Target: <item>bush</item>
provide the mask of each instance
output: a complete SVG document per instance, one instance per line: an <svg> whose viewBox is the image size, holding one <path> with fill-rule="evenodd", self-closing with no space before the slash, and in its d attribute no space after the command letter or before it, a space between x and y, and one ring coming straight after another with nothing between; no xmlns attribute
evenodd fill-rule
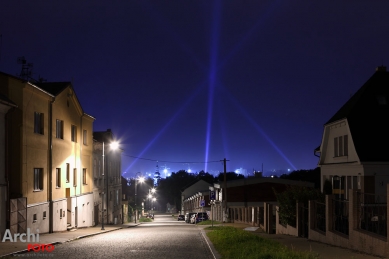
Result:
<svg viewBox="0 0 389 259"><path fill-rule="evenodd" d="M324 202L325 196L317 190L305 187L297 186L292 186L283 192L279 193L273 190L276 196L279 207L278 214L279 212L280 223L284 225L289 224L287 225L296 226L296 201L304 203L304 207L308 207L308 200L318 200Z"/></svg>

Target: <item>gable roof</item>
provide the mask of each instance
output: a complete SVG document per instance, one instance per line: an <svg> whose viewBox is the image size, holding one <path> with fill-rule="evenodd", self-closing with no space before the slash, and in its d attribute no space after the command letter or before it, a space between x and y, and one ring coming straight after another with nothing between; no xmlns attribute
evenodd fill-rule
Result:
<svg viewBox="0 0 389 259"><path fill-rule="evenodd" d="M71 86L71 83L69 82L44 82L40 82L38 83L33 83L37 86L47 92L55 96L56 96L69 86Z"/></svg>
<svg viewBox="0 0 389 259"><path fill-rule="evenodd" d="M355 148L361 162L366 161L366 162L379 161L385 162L389 160L387 149L389 145L389 72L387 72L385 67L379 67L369 80L344 104L326 124L329 124L343 119L347 119Z"/></svg>

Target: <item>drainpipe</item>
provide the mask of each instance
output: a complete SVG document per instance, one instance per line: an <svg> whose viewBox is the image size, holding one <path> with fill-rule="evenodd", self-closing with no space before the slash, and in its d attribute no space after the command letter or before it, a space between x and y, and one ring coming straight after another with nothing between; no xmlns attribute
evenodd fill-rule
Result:
<svg viewBox="0 0 389 259"><path fill-rule="evenodd" d="M6 198L6 229L10 229L10 216L11 218L10 211L10 198L9 177L9 132L8 128L10 123L9 122L11 119L10 114L17 108L13 107L5 114L5 173L6 189L7 187L6 193L7 197Z"/></svg>
<svg viewBox="0 0 389 259"><path fill-rule="evenodd" d="M53 220L54 222L53 216L54 218L53 197L52 193L53 191L52 183L53 175L53 167L52 169L53 163L52 146L53 138L52 133L53 135L53 125L52 127L53 119L53 110L52 106L55 101L55 96L53 100L53 101L50 102L49 111L49 134L48 132L49 138L49 158L48 185L49 186L48 191L49 211L49 233L53 233Z"/></svg>

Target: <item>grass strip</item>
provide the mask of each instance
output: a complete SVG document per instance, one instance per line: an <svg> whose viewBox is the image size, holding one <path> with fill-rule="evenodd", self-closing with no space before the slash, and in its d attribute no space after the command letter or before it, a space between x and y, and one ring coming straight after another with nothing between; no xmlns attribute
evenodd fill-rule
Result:
<svg viewBox="0 0 389 259"><path fill-rule="evenodd" d="M217 251L222 257L222 259L271 259L275 258L280 259L315 259L319 257L310 252L294 251L275 241L263 238L247 231L228 226L218 226L220 227L206 228L207 230L212 229L207 234L207 235Z"/></svg>

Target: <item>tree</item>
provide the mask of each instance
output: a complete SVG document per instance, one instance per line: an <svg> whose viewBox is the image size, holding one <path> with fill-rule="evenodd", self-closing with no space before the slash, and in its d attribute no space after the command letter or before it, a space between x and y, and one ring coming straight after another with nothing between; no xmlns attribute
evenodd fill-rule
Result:
<svg viewBox="0 0 389 259"><path fill-rule="evenodd" d="M181 206L181 191L184 187L193 182L197 179L197 175L187 173L184 169L177 172L177 173L173 172L170 177L165 178L160 180L158 188L159 200L160 204L164 205L168 203L175 205L178 210Z"/></svg>
<svg viewBox="0 0 389 259"><path fill-rule="evenodd" d="M291 180L302 181L311 182L315 184L315 188L320 188L320 167L316 167L315 169L305 170L298 170L294 171L289 174L283 174L279 177L282 179L287 179Z"/></svg>
<svg viewBox="0 0 389 259"><path fill-rule="evenodd" d="M283 192L278 193L274 190L273 190L276 196L279 207L279 212L278 210L280 220L282 224L286 225L287 224L292 226L296 226L296 202L302 202L307 208L309 200L318 200L323 202L325 197L319 190L301 186L291 186Z"/></svg>
<svg viewBox="0 0 389 259"><path fill-rule="evenodd" d="M226 179L227 181L240 179L244 179L244 175L238 174L234 172L226 172ZM223 182L224 180L224 172L222 172L217 176L217 180L220 182Z"/></svg>

